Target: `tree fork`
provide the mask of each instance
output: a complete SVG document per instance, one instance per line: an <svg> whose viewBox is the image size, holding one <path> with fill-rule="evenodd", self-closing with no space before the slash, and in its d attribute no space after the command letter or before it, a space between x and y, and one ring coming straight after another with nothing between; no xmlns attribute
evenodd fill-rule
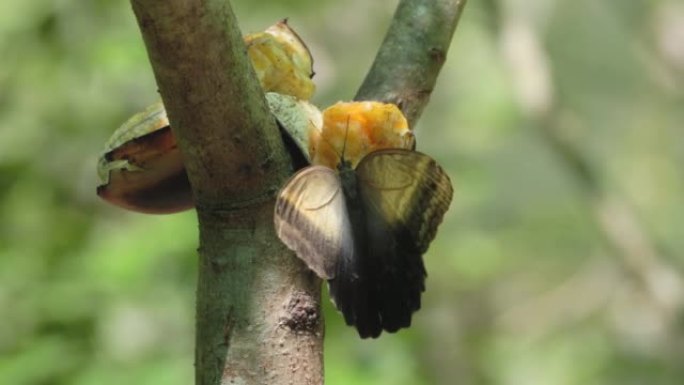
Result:
<svg viewBox="0 0 684 385"><path fill-rule="evenodd" d="M322 384L323 321L320 308L320 282L276 237L272 223L275 194L292 171L291 163L248 58L237 22L228 0L131 0L165 107L185 161L197 208L200 236L198 288L197 292L196 385L235 384ZM413 127L433 88L466 0L402 0L378 55L356 98L380 100L399 104ZM412 78L408 84L397 80Z"/></svg>

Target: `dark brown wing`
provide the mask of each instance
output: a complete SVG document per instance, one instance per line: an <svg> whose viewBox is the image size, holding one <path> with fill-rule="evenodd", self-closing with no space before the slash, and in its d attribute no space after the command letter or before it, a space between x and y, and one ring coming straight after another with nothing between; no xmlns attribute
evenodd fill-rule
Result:
<svg viewBox="0 0 684 385"><path fill-rule="evenodd" d="M364 330L368 336L377 337L380 328L393 333L401 328L410 326L412 314L421 307L421 294L425 288L425 270L422 257L436 233L437 228L450 204L453 191L449 178L439 165L430 157L421 153L407 150L392 149L374 152L363 159L356 169L361 200L364 207L367 235L363 246L358 246L365 258L362 281L366 281L369 299L365 302L374 308L367 311L377 313L380 317L365 317L375 325L356 325L360 332Z"/></svg>
<svg viewBox="0 0 684 385"><path fill-rule="evenodd" d="M335 171L326 167L312 166L304 169L293 176L280 191L276 202L274 220L276 232L280 239L291 249L320 277L324 279L334 278L338 261L342 258L351 259L354 252L352 233L340 181Z"/></svg>

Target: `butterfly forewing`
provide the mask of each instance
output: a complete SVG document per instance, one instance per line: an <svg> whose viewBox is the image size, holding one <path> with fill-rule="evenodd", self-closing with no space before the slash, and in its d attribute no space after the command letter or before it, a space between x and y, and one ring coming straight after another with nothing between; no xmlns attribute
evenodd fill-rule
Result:
<svg viewBox="0 0 684 385"><path fill-rule="evenodd" d="M353 253L353 240L344 197L338 176L332 169L320 166L312 166L301 171L291 178L279 193L276 204L274 220L277 235L291 249L322 279L334 279L337 261L341 258L350 259Z"/></svg>
<svg viewBox="0 0 684 385"><path fill-rule="evenodd" d="M449 206L452 198L453 188L447 175L439 165L430 157L419 152L397 149L377 151L365 157L359 164L356 170L359 181L359 187L364 203L386 221L389 226L398 231L405 231L420 253L424 253L435 236L437 228Z"/></svg>

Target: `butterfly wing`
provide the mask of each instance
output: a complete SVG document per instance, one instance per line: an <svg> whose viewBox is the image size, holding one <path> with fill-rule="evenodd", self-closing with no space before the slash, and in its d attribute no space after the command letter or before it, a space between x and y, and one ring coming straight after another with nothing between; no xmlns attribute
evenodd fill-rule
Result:
<svg viewBox="0 0 684 385"><path fill-rule="evenodd" d="M342 189L338 175L330 168L319 166L312 166L304 169L293 176L280 191L276 202L274 220L276 232L280 239L291 249L320 277L324 279L334 278L338 261L342 258L351 259L354 252L352 233Z"/></svg>
<svg viewBox="0 0 684 385"><path fill-rule="evenodd" d="M371 209L382 217L391 227L405 231L418 251L424 253L435 236L438 227L451 202L453 190L449 177L433 158L419 152L400 149L389 149L374 152L363 159L356 169L361 194L367 209Z"/></svg>
<svg viewBox="0 0 684 385"><path fill-rule="evenodd" d="M333 170L318 166L306 168L294 176L280 192L275 208L275 225L278 236L313 270L322 278L329 280L332 298L348 324L355 326L362 338L379 336L382 330L393 332L410 325L412 313L419 309L426 275L422 259L451 201L452 189L448 176L429 156L420 153L406 150L393 149L377 151L365 157L359 164L355 172L355 186L348 193L358 192L358 198L344 197L340 179Z"/></svg>
<svg viewBox="0 0 684 385"><path fill-rule="evenodd" d="M370 303L375 304L382 329L392 332L410 325L412 313L419 309L426 274L421 255L427 250L452 199L453 189L446 173L432 158L422 153L399 149L377 151L366 156L359 164L356 170L358 186L366 217L366 244L361 248L368 261L364 270L368 275Z"/></svg>

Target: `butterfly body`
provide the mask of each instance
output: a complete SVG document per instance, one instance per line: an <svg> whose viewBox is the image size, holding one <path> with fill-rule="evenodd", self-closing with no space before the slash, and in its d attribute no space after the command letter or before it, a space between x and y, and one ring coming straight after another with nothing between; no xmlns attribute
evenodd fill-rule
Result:
<svg viewBox="0 0 684 385"><path fill-rule="evenodd" d="M331 297L344 316L347 324L356 325L360 335L364 338L370 336L376 337L382 331L377 311L371 310L377 307L375 299L376 296L372 294L374 287L373 283L376 269L374 256L369 254L368 246L371 240L368 233L366 215L360 193L357 177L349 162L342 160L338 166L338 173L352 232L353 250L350 258L341 258L337 263L334 279L329 280L329 288Z"/></svg>
<svg viewBox="0 0 684 385"><path fill-rule="evenodd" d="M449 179L435 161L422 153L400 149L374 151L362 159L354 170L343 158L336 171L322 166L311 166L297 173L282 189L276 204L275 217L276 231L285 244L296 252L303 261L322 278L328 280L331 297L349 325L354 325L362 338L379 336L383 330L393 332L410 325L412 313L419 309L421 295L425 288L425 270L422 258L451 200L452 189Z"/></svg>

